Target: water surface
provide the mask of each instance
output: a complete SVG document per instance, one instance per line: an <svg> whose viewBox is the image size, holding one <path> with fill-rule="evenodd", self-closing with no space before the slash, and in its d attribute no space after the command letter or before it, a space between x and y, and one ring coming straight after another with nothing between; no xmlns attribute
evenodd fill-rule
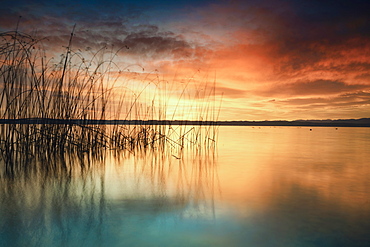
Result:
<svg viewBox="0 0 370 247"><path fill-rule="evenodd" d="M141 149L137 154L110 152L101 159L82 159L77 155L72 155L62 162L72 163L73 169L55 169L48 171L29 171L20 177L6 176L3 170L0 181L0 246L262 246L369 246L370 212L370 151L370 128L352 128L258 127L245 127L226 126L220 127L216 149L195 148L179 153L171 148L165 153Z"/></svg>

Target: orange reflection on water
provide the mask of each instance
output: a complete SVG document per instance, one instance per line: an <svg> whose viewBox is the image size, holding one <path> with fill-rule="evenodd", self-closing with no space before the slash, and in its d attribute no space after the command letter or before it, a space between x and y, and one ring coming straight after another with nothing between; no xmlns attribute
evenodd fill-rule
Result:
<svg viewBox="0 0 370 247"><path fill-rule="evenodd" d="M245 127L224 127L220 128L219 142L218 171L222 193L220 200L230 202L236 206L246 209L250 207L258 211L265 210L271 206L272 201L279 197L283 198L289 196L293 188L297 187L314 194L324 200L346 208L346 210L363 211L370 207L369 195L370 183L370 168L367 163L370 158L370 153L366 150L370 145L370 128L339 128L273 127Z"/></svg>

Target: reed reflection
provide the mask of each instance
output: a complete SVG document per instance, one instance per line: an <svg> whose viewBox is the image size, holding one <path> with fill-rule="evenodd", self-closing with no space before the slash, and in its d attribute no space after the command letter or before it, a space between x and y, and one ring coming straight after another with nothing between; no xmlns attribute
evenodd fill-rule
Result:
<svg viewBox="0 0 370 247"><path fill-rule="evenodd" d="M53 245L55 240L62 245L67 243L80 235L85 236L94 232L94 236L99 236L103 218L105 201L104 196L104 178L98 173L105 172L102 168L98 172L86 164L88 159L75 153L67 153L62 156L48 156L51 158L46 160L47 156L35 157L27 163L17 166L25 169L15 169L12 173L4 172L1 176L1 186L0 192L2 200L0 205L1 211L1 239L11 246L38 246ZM103 166L95 161L94 167Z"/></svg>
<svg viewBox="0 0 370 247"><path fill-rule="evenodd" d="M175 150L165 149L160 152L157 150L146 150L144 149L134 155L126 152L115 152L107 158L106 177L110 184L109 189L106 191L109 197L122 205L128 202L151 199L164 202L163 207L173 209L206 203L211 204L218 183L216 179L217 175L215 153L213 149L207 149L204 153L199 150L189 150L181 153L181 159L174 154Z"/></svg>
<svg viewBox="0 0 370 247"><path fill-rule="evenodd" d="M213 198L217 185L214 150L210 149L205 153L197 151L181 152L181 159L175 158L174 150L168 149L162 153L152 149L140 149L133 153L129 151L107 150L98 154L93 153L67 152L60 154L45 154L23 159L21 154L10 172L6 168L6 159L1 161L2 171L0 181L0 238L3 242L12 246L68 246L72 244L94 246L105 245L140 238L147 226L157 220L166 220L167 216L181 220L182 217L197 217L212 216Z"/></svg>

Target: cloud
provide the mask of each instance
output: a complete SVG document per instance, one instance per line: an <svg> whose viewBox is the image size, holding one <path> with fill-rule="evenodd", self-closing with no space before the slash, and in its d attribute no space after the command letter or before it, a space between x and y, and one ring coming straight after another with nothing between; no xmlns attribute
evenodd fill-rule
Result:
<svg viewBox="0 0 370 247"><path fill-rule="evenodd" d="M321 108L330 108L334 109L337 107L347 107L366 106L370 106L370 92L362 91L358 91L360 92L342 94L337 96L331 97L320 97L298 98L294 98L283 100L276 100L271 103L284 106L297 107L306 109Z"/></svg>
<svg viewBox="0 0 370 247"><path fill-rule="evenodd" d="M363 81L365 81L370 82L370 73L362 73L358 75L357 74L356 79Z"/></svg>
<svg viewBox="0 0 370 247"><path fill-rule="evenodd" d="M240 46L253 46L261 51L260 56L267 56L274 61L275 72L286 73L293 73L309 67L316 70L322 68L322 63L331 63L337 61L343 64L354 62L364 62L362 58L369 60L368 52L370 48L370 22L368 14L369 1L361 1L349 2L343 1L288 1L236 1L226 4L221 3L212 5L190 15L197 21L197 25L193 24L193 28L201 30L212 36L227 47L234 48L236 55ZM249 58L246 52L244 57Z"/></svg>
<svg viewBox="0 0 370 247"><path fill-rule="evenodd" d="M362 90L370 88L370 85L360 84L347 84L341 81L321 80L317 80L313 81L306 81L302 82L298 81L294 83L285 83L274 85L270 88L261 92L260 95L265 96L273 97L277 96L290 97L302 96L315 95L320 95L324 96L340 94Z"/></svg>
<svg viewBox="0 0 370 247"><path fill-rule="evenodd" d="M105 46L110 47L114 47L115 50L122 49L122 53L120 55L124 58L130 57L130 60L139 60L143 62L150 62L154 60L158 61L163 60L172 60L190 58L194 55L197 46L184 40L181 36L177 35L172 32L160 31L160 27L153 25L142 25L134 27L127 27L118 23L111 22L107 28L105 28L102 23L98 29L91 29L85 30L81 28L75 32L73 47L84 50L88 47L94 50L98 50ZM61 35L53 35L48 38L53 39L52 43L60 43ZM63 40L68 40L64 35ZM108 27L115 27L111 29Z"/></svg>
<svg viewBox="0 0 370 247"><path fill-rule="evenodd" d="M270 109L270 112L266 114L266 119L288 119L292 120L301 119L325 119L332 118L330 119L349 118L360 118L368 116L370 105L370 91L359 91L354 93L347 93L329 97L313 96L304 96L285 99L280 99L261 101L262 107L264 109Z"/></svg>
<svg viewBox="0 0 370 247"><path fill-rule="evenodd" d="M190 55L185 53L188 51L186 50L191 49L191 45L173 33L169 32L159 32L158 27L154 26L148 26L147 30L129 33L120 43L123 44L129 48L129 53L134 53L145 57L156 58L166 56L172 56L179 53L183 54L183 56Z"/></svg>
<svg viewBox="0 0 370 247"><path fill-rule="evenodd" d="M244 90L237 89L225 87L217 87L216 90L216 94L218 95L222 95L226 97L234 98L244 98L246 95L246 91Z"/></svg>
<svg viewBox="0 0 370 247"><path fill-rule="evenodd" d="M144 65L154 61L169 60L173 61L180 60L189 60L200 59L203 54L198 48L196 43L191 43L187 41L180 35L170 31L164 30L157 26L144 24L131 26L123 20L119 18L105 19L98 18L92 22L84 21L76 24L72 45L72 49L76 51L78 50L95 52L105 47L111 48L115 51L123 48L120 54L122 58L133 64L138 63ZM59 18L48 15L35 19L28 17L22 17L20 24L20 30L24 32L28 32L40 38L45 38L42 44L47 51L53 55L64 52L70 38L70 34L73 27L74 23L68 22L68 16ZM32 31L32 27L38 26L38 29Z"/></svg>

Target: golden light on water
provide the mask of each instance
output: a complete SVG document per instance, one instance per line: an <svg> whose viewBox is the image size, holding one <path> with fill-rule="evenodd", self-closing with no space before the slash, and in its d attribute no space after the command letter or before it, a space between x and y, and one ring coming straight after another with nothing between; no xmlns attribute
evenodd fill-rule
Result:
<svg viewBox="0 0 370 247"><path fill-rule="evenodd" d="M220 198L234 202L236 206L250 202L250 206L263 210L268 208L273 195L280 195L296 186L330 202L348 207L352 211L364 211L363 205L368 203L366 192L370 185L368 180L369 168L363 165L367 147L358 143L352 147L350 138L352 129L346 128L315 128L311 131L306 127L235 127L232 132L223 127L219 139L219 147L229 155L220 155L218 159L219 164L220 181L225 191ZM358 130L355 138L363 134L364 145L369 134L368 129Z"/></svg>

